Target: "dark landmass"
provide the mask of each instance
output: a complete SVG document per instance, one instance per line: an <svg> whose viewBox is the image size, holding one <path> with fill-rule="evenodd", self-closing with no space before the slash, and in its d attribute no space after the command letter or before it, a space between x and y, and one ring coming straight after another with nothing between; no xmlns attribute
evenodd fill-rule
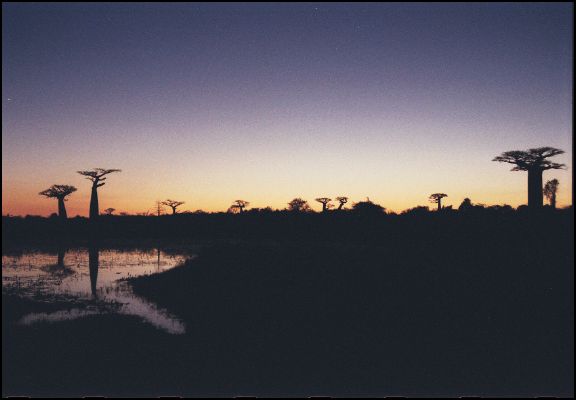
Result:
<svg viewBox="0 0 576 400"><path fill-rule="evenodd" d="M117 316L95 316L76 321L23 327L3 322L3 394L96 395L276 395L334 396L345 395L408 396L412 395L573 396L574 352L574 283L573 218L570 210L533 215L519 212L488 212L476 215L460 213L428 213L416 216L332 215L202 215L134 218L118 217L117 231L102 221L102 232L121 235L139 225L145 233L157 229L164 235L218 239L187 264L161 274L131 280L134 290L185 321L187 333L176 337L142 325L137 319ZM21 300L2 295L8 309Z"/></svg>
<svg viewBox="0 0 576 400"><path fill-rule="evenodd" d="M125 216L103 215L94 220L82 217L69 218L63 221L56 216L47 218L35 216L18 217L2 216L2 247L10 248L28 245L39 246L53 245L62 243L85 244L97 239L100 244L121 242L138 246L144 243L179 243L193 240L200 242L224 240L247 241L279 241L347 243L385 243L390 246L392 240L421 240L421 236L436 235L450 235L454 230L461 231L480 239L494 229L509 229L523 226L527 229L539 229L538 225L573 220L573 208L554 210L548 207L533 211L522 205L516 210L509 206L471 206L464 210L445 208L440 211L430 211L425 207L416 207L401 214L385 213L379 205L368 203L374 206L356 210L329 211L324 213L308 212L273 211L266 209L253 209L240 214L222 213L192 213L156 216Z"/></svg>

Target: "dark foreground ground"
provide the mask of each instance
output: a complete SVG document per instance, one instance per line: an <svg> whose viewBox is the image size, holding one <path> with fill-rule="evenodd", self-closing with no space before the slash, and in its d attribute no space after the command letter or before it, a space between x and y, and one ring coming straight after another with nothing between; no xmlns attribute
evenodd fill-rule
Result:
<svg viewBox="0 0 576 400"><path fill-rule="evenodd" d="M426 232L416 226L412 235L409 228L354 242L297 240L260 243L221 243L205 250L197 259L164 274L133 280L134 290L185 320L187 334L173 337L127 317L98 316L64 323L19 327L10 323L28 310L37 310L37 305L3 294L3 394L56 395L285 395L328 396L351 395L403 396L420 395L484 395L573 396L574 346L573 221L571 217L546 220L521 219L499 224L472 225L461 222Z"/></svg>

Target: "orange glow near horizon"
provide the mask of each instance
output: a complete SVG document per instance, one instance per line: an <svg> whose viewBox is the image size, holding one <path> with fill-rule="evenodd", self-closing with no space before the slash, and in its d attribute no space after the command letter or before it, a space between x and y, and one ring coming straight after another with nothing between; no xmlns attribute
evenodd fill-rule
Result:
<svg viewBox="0 0 576 400"><path fill-rule="evenodd" d="M314 198L348 196L351 204L369 198L394 213L428 203L429 194L439 192L449 194L442 204L458 207L464 198L487 205L506 204L516 207L527 202L527 173L510 171L510 165L490 161L503 152L549 146L567 152L550 160L566 164L567 170L546 170L542 180L559 179L558 208L572 204L573 7L569 4L484 3L475 5L382 3L251 5L171 4L149 3L145 6L120 5L3 3L2 214L48 216L57 210L57 202L37 195L55 183L78 187L66 204L69 216L88 216L90 183L75 171L98 167L123 170L109 176L99 193L100 212L109 207L132 214L153 211L157 200L172 199L187 202L179 210L226 211L236 198L251 202L249 207L283 209L292 198L302 197L316 210L322 209Z"/></svg>
<svg viewBox="0 0 576 400"><path fill-rule="evenodd" d="M200 180L194 185L182 185L159 175L155 178L140 182L128 171L110 175L106 185L99 189L100 212L109 207L115 208L115 214L122 212L133 214L146 212L155 213L156 200L174 199L186 202L177 210L190 211L225 212L235 199L250 200L250 208L261 208L269 206L273 209L284 209L288 201L295 197L302 197L318 212L322 206L313 199L325 196L333 198L343 195L350 198L347 209L355 202L369 199L396 213L420 205L432 208L436 206L428 202L428 195L435 192L445 192L449 196L443 200L443 205L457 208L464 198L469 197L475 204L496 205L506 204L516 207L526 203L527 193L527 174L522 172L510 172L505 164L487 163L486 173L480 175L460 173L444 177L442 185L428 180L434 171L423 171L419 177L424 180L415 186L416 179L407 180L403 186L404 179L389 177L378 178L377 174L355 182L352 176L340 176L343 185L339 185L339 179L335 176L332 181L312 176L305 182L283 186L274 182L262 182L262 186L248 186L250 176L236 180L223 176L213 177L214 181ZM66 205L69 217L88 215L90 196L90 182L72 173L66 180L37 179L27 180L11 180L3 176L2 214L47 216L58 211L56 199L48 200L37 193L55 183L73 184L79 189L69 197ZM544 181L555 177L561 181L556 205L560 208L571 205L570 172L565 170L544 172ZM378 181L384 182L378 190L365 191L363 186L375 188ZM489 179L489 171L494 175L494 179ZM337 190L341 186L349 190ZM314 190L319 186L324 190ZM165 212L171 211L165 207Z"/></svg>

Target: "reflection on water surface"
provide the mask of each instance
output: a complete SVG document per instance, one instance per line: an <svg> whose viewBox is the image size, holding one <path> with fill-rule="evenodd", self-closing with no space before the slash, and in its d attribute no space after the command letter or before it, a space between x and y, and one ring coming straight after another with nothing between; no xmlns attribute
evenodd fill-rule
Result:
<svg viewBox="0 0 576 400"><path fill-rule="evenodd" d="M97 246L88 248L60 249L55 253L43 252L26 252L16 255L2 255L2 288L26 298L42 298L49 302L64 299L66 304L75 307L50 313L34 313L24 316L19 322L27 325L41 321L54 322L79 318L89 315L108 313L114 313L137 316L149 324L173 334L185 333L185 326L179 319L142 298L135 295L128 284L123 279L167 271L179 265L192 256L183 253L167 254L159 249L137 250L99 249Z"/></svg>

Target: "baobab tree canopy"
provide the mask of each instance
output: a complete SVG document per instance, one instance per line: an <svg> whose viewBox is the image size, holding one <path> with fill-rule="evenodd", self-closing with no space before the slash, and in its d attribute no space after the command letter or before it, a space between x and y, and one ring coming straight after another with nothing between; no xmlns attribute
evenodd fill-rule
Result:
<svg viewBox="0 0 576 400"><path fill-rule="evenodd" d="M93 170L77 171L80 174L85 176L94 183L105 180L104 176L111 173L116 172L121 172L121 170L119 169L112 169L94 168ZM103 183L102 183L97 186L102 186L105 184Z"/></svg>
<svg viewBox="0 0 576 400"><path fill-rule="evenodd" d="M39 193L41 195L45 196L49 198L64 198L73 192L78 191L76 187L69 185L52 185L51 187Z"/></svg>
<svg viewBox="0 0 576 400"><path fill-rule="evenodd" d="M504 152L499 156L495 157L493 161L509 163L516 165L512 169L512 171L528 171L533 168L536 168L541 170L556 169L562 169L566 165L549 161L547 158L562 154L564 153L564 151L553 147L541 147L539 148L528 149L527 151L519 151L517 150Z"/></svg>
<svg viewBox="0 0 576 400"><path fill-rule="evenodd" d="M433 193L435 194L431 194L429 197L430 202L434 203L438 203L442 198L447 197L448 197L448 195L443 193Z"/></svg>

